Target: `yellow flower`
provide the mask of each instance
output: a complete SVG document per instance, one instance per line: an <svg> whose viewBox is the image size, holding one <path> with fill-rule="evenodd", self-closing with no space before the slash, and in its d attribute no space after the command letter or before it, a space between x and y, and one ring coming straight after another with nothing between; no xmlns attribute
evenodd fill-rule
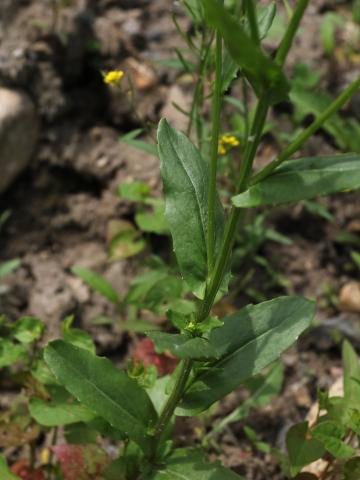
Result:
<svg viewBox="0 0 360 480"><path fill-rule="evenodd" d="M115 86L119 86L122 79L124 75L124 72L120 70L112 70L114 71L110 71L105 74L104 75L104 82L109 85Z"/></svg>
<svg viewBox="0 0 360 480"><path fill-rule="evenodd" d="M220 138L220 142L224 144L231 145L229 146L234 147L239 146L240 142L239 141L235 136L228 135L224 135Z"/></svg>
<svg viewBox="0 0 360 480"><path fill-rule="evenodd" d="M231 149L236 147L240 145L240 143L238 139L234 136L230 135L222 135L219 140L218 152L220 155L224 155Z"/></svg>

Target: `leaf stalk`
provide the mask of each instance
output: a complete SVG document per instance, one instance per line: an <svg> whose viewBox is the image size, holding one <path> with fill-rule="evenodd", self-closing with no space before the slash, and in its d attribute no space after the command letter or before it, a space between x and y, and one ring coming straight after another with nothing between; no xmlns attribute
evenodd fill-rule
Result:
<svg viewBox="0 0 360 480"><path fill-rule="evenodd" d="M346 88L329 106L325 111L321 114L302 132L296 137L294 141L290 143L280 155L261 170L261 171L254 175L251 181L251 186L259 182L268 176L279 166L286 160L299 150L308 139L335 113L349 100L360 87L360 76Z"/></svg>

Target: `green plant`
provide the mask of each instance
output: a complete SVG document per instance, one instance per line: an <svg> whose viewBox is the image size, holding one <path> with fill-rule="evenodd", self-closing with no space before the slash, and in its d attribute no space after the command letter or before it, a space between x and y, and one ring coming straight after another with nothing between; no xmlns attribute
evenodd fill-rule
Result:
<svg viewBox="0 0 360 480"><path fill-rule="evenodd" d="M57 378L77 398L122 432L142 450L137 476L141 478L157 478L165 474L170 478L177 471L194 478L194 470L205 468L211 476L232 477L217 466L206 467L198 458L186 457L182 452L169 454L168 429L176 409L179 414L196 414L207 408L278 356L281 351L291 344L309 323L313 312L313 304L300 298L281 298L246 308L220 322L209 315L216 297L226 291L229 278L229 263L235 231L242 209L261 205L286 203L359 186L356 170L357 157L351 156L286 161L323 122L346 101L359 85L359 79L350 87L274 161L251 178L251 168L269 107L286 96L288 84L280 69L288 51L307 2L299 2L274 62L265 57L259 47L259 33L254 4L245 1L245 13L249 26L250 34L215 1L203 0L206 21L215 29L215 80L213 92L212 134L209 168L198 151L185 135L177 132L164 120L159 123L158 143L165 197L165 213L174 244L174 249L182 276L198 300L197 312L177 317L176 324L181 333L148 332L159 351L168 350L182 360L159 415L144 391L107 361L61 341L54 342L47 347L44 357ZM216 191L216 177L221 104L224 82L222 74L222 42L260 98L245 149L231 211L226 224L223 210ZM122 468L128 468L125 455ZM246 43L247 49L238 48Z"/></svg>
<svg viewBox="0 0 360 480"><path fill-rule="evenodd" d="M142 319L142 310L160 316L165 316L166 312L170 311L182 314L188 314L194 310L194 303L186 297L190 291L186 284L176 275L172 266L165 264L161 258L152 256L146 263L147 268L132 279L128 292L121 298L109 282L101 275L88 269L74 266L71 271L83 280L89 286L112 304L115 308L116 315L115 319L104 316L100 316L93 319L94 324L103 325L115 323L122 330L130 332L143 332L150 328L155 328L148 320Z"/></svg>
<svg viewBox="0 0 360 480"><path fill-rule="evenodd" d="M272 365L263 373L249 379L248 381L244 382L244 385L248 391L249 395L248 399L226 416L215 423L208 434L204 436L202 443L206 446L210 441L213 442L213 436L222 431L230 424L245 419L253 408L262 407L270 403L273 398L280 393L284 377L284 368L281 362L277 361Z"/></svg>
<svg viewBox="0 0 360 480"><path fill-rule="evenodd" d="M319 465L317 474L324 480L335 478L342 478L346 480L354 480L359 478L360 468L360 459L357 452L359 433L360 410L359 408L360 368L358 356L349 342L344 340L342 351L344 373L343 384L343 395L330 396L325 392L319 392L318 399L318 412L315 420L311 425L306 421L295 425L287 432L287 446L289 457L289 472L293 477L301 471L306 472L306 468L310 463L323 458L323 462Z"/></svg>
<svg viewBox="0 0 360 480"><path fill-rule="evenodd" d="M46 365L43 358L43 349L41 345L46 329L45 324L35 317L23 317L15 322L10 322L4 317L0 317L0 358L1 382L19 393L11 397L11 401L3 403L0 415L0 449L20 449L27 445L31 453L29 459L20 459L13 465L14 470L23 472L20 478L30 478L36 480L67 478L64 468L59 469L53 460L52 450L43 449L45 456L40 467L35 454L38 441L43 435L49 434L51 449L57 441L58 427L63 427L69 450L79 463L78 471L72 472L73 475L89 475L85 456L94 455L96 437L104 424L100 418L96 418L86 406L80 404L59 384ZM66 317L61 325L62 337L68 343L95 354L95 346L91 338L85 331L72 327L73 317ZM2 479L17 480L19 477L9 471L4 458L0 456L0 473ZM84 451L79 453L75 449L77 445L83 443L88 444ZM96 430L92 427L93 421L96 425ZM92 461L97 464L96 456ZM111 435L111 429L105 433ZM60 470L65 476L60 475Z"/></svg>
<svg viewBox="0 0 360 480"><path fill-rule="evenodd" d="M43 384L52 386L53 395L49 404L38 398L31 399L32 414L43 426L56 427L70 421L74 428L68 438L94 439L99 434L119 444L118 457L104 469L102 474L106 479L156 480L177 478L223 480L241 478L218 463L207 463L202 452L196 449L179 449L171 435L175 416L198 415L276 360L311 323L315 309L313 302L299 297L281 297L244 308L222 319L211 315L212 306L226 294L231 274L231 261L236 233L247 209L295 202L360 187L359 155L353 154L289 160L328 119L339 110L360 86L360 77L321 112L315 112L315 120L296 136L278 157L253 174L253 164L263 133L268 112L273 105L286 99L291 86L281 70L309 0L298 0L274 59L267 56L261 48L261 41L274 17L274 4L261 16L252 0L230 2L229 9L216 0L188 1L182 2L194 23L199 45L190 37L185 37L198 60L195 92L186 135L176 131L164 118L158 125L158 147L165 200L165 218L172 237L174 251L182 279L177 298L192 292L195 309L176 308L165 303L168 316L177 333L151 331L146 334L153 341L158 352L168 351L181 361L172 375L152 381L150 374L145 382L141 372L119 370L110 360L94 355L94 345L71 328L71 319L64 322L63 339L50 342L44 351L44 360L51 371L42 372ZM241 162L236 162L234 191L226 214L217 185L218 155L223 96L237 74L245 91L252 89L257 98L255 109L246 113ZM74 271L121 309L122 302L109 284L91 272L78 269ZM139 302L150 293L159 286L160 280L157 276L155 282L143 278L133 285L132 295ZM202 119L202 108L205 101L204 82L213 76L211 95L212 109L210 129ZM288 434L289 451L299 439L306 440L307 426L302 425ZM323 440L314 439L310 446L312 457L324 454ZM292 474L296 475L300 465L297 452L296 462L291 459ZM319 424L318 435L338 436L336 432L322 431ZM193 68L179 53L179 60L183 67ZM136 189L136 198L143 202L144 191ZM248 428L248 437L255 442L253 432ZM189 139L195 129L195 144Z"/></svg>
<svg viewBox="0 0 360 480"><path fill-rule="evenodd" d="M289 97L294 107L293 118L295 125L299 126L307 116L312 115L319 116L332 101L331 95L318 88L320 77L317 73L312 71L308 65L304 64L298 64L294 70L292 81L292 88ZM335 143L342 149L356 152L360 152L360 124L355 118L343 118L338 114L334 114L323 123L321 128L333 138Z"/></svg>

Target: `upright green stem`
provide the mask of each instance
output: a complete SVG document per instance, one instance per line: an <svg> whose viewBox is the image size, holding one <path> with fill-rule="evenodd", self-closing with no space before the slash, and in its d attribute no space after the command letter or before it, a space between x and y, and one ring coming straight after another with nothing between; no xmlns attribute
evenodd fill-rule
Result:
<svg viewBox="0 0 360 480"><path fill-rule="evenodd" d="M227 267L234 239L237 224L241 213L241 209L236 209L232 207L228 221L225 230L223 243L212 275L209 283L205 298L201 306L198 316L198 321L201 321L207 317L214 301ZM237 190L237 194L243 192L247 187L250 180L252 167L253 163L260 140L269 107L268 95L267 93L259 100L254 120L249 138L248 138L243 162L241 166ZM293 41L301 19L303 15L309 0L299 0L289 25L276 55L276 61L279 65L283 65Z"/></svg>
<svg viewBox="0 0 360 480"><path fill-rule="evenodd" d="M176 383L164 407L154 428L154 435L153 450L152 455L155 456L157 447L162 434L171 418L181 397L185 387L188 379L191 372L192 364L191 360L187 359L182 361Z"/></svg>
<svg viewBox="0 0 360 480"><path fill-rule="evenodd" d="M216 35L216 72L213 99L212 118L212 136L210 166L210 177L208 197L208 235L207 239L208 257L208 267L210 272L212 268L214 251L214 225L215 217L214 213L215 207L216 181L218 150L218 143L220 128L221 94L222 80L222 40L221 36L218 32ZM184 390L192 368L192 362L189 360L184 360L181 365L179 374L173 390L161 413L157 423L154 428L154 448L153 455L155 455L158 443L165 428L172 416Z"/></svg>
<svg viewBox="0 0 360 480"><path fill-rule="evenodd" d="M241 166L237 188L237 193L240 193L247 185L248 180L250 176L253 162L261 137L269 107L269 103L267 98L265 95L258 104L249 138L247 139L247 143L243 162Z"/></svg>
<svg viewBox="0 0 360 480"><path fill-rule="evenodd" d="M308 6L309 0L299 0L296 6L287 29L275 56L275 60L278 65L283 65L299 27L300 22L307 6Z"/></svg>
<svg viewBox="0 0 360 480"><path fill-rule="evenodd" d="M245 78L242 78L242 91L244 107L244 115L243 113L244 121L244 131L245 139L248 139L250 127L249 116L249 103L248 86L247 82Z"/></svg>
<svg viewBox="0 0 360 480"><path fill-rule="evenodd" d="M204 301L202 303L198 315L197 321L201 323L209 314L221 283L226 269L228 265L230 255L234 239L236 227L242 210L232 207L230 214L225 230L223 242L209 284ZM240 193L246 189L250 178L252 166L258 146L260 142L262 132L269 106L267 98L259 100L250 136L244 155L244 159L241 166L239 179L236 192Z"/></svg>
<svg viewBox="0 0 360 480"><path fill-rule="evenodd" d="M233 240L237 223L241 210L232 208L221 251L214 270L206 297L202 303L196 321L201 322L208 316L223 277L224 273L230 254ZM191 372L192 364L191 360L184 360L181 365L180 370L175 386L154 428L154 442L153 457L156 453L156 449L162 434L173 414L185 388L188 379ZM259 102L251 132L252 132L253 140L249 142L245 154L244 161L242 165L237 194L246 188L251 172L251 168L260 139L269 105L266 100Z"/></svg>
<svg viewBox="0 0 360 480"><path fill-rule="evenodd" d="M293 142L291 142L279 156L265 167L252 178L251 184L257 183L269 175L283 162L300 149L300 148L324 123L345 104L360 87L360 76L352 83L331 103L329 107L314 120L304 131L299 134Z"/></svg>
<svg viewBox="0 0 360 480"><path fill-rule="evenodd" d="M208 275L210 275L212 271L214 259L215 227L215 209L216 187L218 148L220 128L221 101L222 97L222 41L221 34L217 31L216 36L215 59L215 80L212 105L212 129L211 136L210 159L210 172L208 196L208 213L207 236L207 251Z"/></svg>

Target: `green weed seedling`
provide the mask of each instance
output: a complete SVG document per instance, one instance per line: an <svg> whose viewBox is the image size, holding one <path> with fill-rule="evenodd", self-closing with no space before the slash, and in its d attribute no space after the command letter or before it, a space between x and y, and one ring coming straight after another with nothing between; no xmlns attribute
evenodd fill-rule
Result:
<svg viewBox="0 0 360 480"><path fill-rule="evenodd" d="M293 10L288 6L289 20L274 58L265 55L261 44L276 16L275 3L260 11L253 0L223 2L215 0L185 0L180 2L194 23L194 35L190 36L179 30L193 56L191 61L179 51L177 61L196 78L194 97L185 133L176 131L165 118L159 122L157 133L157 153L153 144L149 149L160 157L165 206L165 216L181 278L178 297L194 303L196 308L172 310L167 304L168 315L177 333L150 330L147 334L159 352L168 351L180 361L173 375L157 379L154 384L138 381L136 372L120 369L107 358L96 356L94 347L71 329L71 319L64 323L63 338L49 343L44 351L43 382L53 386L49 404L36 394L30 403L32 416L41 424L53 429L65 424L67 442L95 444L101 435L118 447L118 457L102 464L101 476L109 480L172 480L179 477L188 480L235 480L241 476L217 463L208 463L203 451L190 444L187 448L177 448L177 440L172 434L175 417L199 415L246 382L254 400L223 420L224 425L246 414L246 410L264 401L280 387L281 371L269 370L273 383L258 385L250 380L279 358L310 325L315 313L314 303L302 297L285 296L245 307L221 319L211 316L212 306L228 293L235 239L247 210L257 207L268 207L312 199L319 196L360 188L360 155L355 153L321 157L292 159L306 141L334 115L360 87L359 77L336 98L314 113L314 121L294 137L278 156L256 172L253 166L264 131L269 110L273 105L288 99L292 86L283 72L283 66L309 0L298 0ZM355 438L358 426L353 410L342 420L328 412L342 409L323 398L328 417L319 419L308 440L309 426L305 423L291 428L287 438L292 476L297 475L303 465L328 453L337 458L350 458L355 454L351 442L344 442L350 434ZM230 130L231 134L242 141L240 150L228 156L234 160L233 194L224 202L218 180L218 166L223 100L236 76L243 88L243 104L250 93L257 100L254 108L246 106L242 134ZM152 272L135 281L129 294L134 302L147 304L161 282ZM123 301L110 285L88 271L76 269L76 273L121 309ZM358 398L357 369L346 375L346 390L355 404ZM204 106L209 99L206 86L211 79L211 121L209 127L203 119ZM347 474L358 468L357 458L352 458L344 464L345 479L356 478ZM248 439L266 450L251 429L247 429ZM354 369L356 364L348 359L352 353L346 344L344 359ZM148 195L143 192L138 205L148 208ZM136 135L126 141L140 142ZM170 280L164 275L163 284Z"/></svg>
<svg viewBox="0 0 360 480"><path fill-rule="evenodd" d="M73 267L72 272L83 280L89 286L114 306L117 319L104 316L100 316L93 319L93 323L99 325L116 324L121 330L129 332L142 332L156 327L147 320L142 319L141 311L146 311L156 315L164 317L168 311L180 314L189 314L195 310L194 302L187 297L191 291L187 285L175 274L173 266L165 264L158 256L152 256L146 263L147 269L132 279L129 290L122 298L109 282L100 274L82 267Z"/></svg>
<svg viewBox="0 0 360 480"><path fill-rule="evenodd" d="M162 198L154 198L150 193L149 186L143 182L130 182L126 183L120 184L118 188L118 193L120 197L136 203L137 209L135 216L135 221L139 229L143 232L157 234L169 234L168 225L165 216L165 206Z"/></svg>

